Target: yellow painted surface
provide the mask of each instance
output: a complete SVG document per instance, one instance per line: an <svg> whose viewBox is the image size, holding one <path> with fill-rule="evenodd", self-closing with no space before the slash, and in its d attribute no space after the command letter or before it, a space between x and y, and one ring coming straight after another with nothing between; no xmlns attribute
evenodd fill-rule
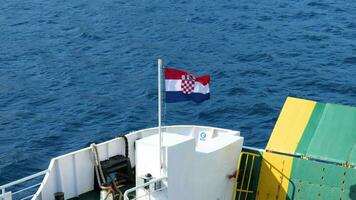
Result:
<svg viewBox="0 0 356 200"><path fill-rule="evenodd" d="M294 154L296 148L307 124L311 116L316 103L315 101L300 99L296 98L288 97L279 116L268 143L266 149L280 152Z"/></svg>
<svg viewBox="0 0 356 200"><path fill-rule="evenodd" d="M256 200L285 200L288 192L288 186L293 188L293 183L289 186L292 167L293 162L293 158L278 154L266 152L263 155L263 159L261 167L260 175L258 184L258 188L256 194Z"/></svg>

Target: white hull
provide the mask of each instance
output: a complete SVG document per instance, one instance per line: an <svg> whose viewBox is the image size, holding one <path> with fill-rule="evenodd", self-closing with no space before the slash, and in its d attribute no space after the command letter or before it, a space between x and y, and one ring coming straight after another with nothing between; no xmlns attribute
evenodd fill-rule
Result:
<svg viewBox="0 0 356 200"><path fill-rule="evenodd" d="M94 162L92 152L89 146L83 149L60 156L52 159L47 170L43 180L36 193L32 196L31 200L54 200L54 192L64 192L66 200L90 191L94 190ZM201 126L186 126L174 126L164 127L164 131L178 134L195 138L197 144L198 142L199 134L203 131L215 134L222 134L239 135L239 132L230 130ZM116 155L125 155L125 143L124 139L119 137L99 144L97 146L100 160L102 161ZM128 154L133 168L136 164L135 141L139 139L148 137L157 133L157 128L151 128L133 132L126 135L128 142ZM237 159L239 154L238 152L234 152L234 156L232 162L236 163L229 168L236 168ZM5 200L11 199L11 194L10 197L5 198ZM158 198L162 200L166 198ZM224 198L225 199L229 199L230 197Z"/></svg>

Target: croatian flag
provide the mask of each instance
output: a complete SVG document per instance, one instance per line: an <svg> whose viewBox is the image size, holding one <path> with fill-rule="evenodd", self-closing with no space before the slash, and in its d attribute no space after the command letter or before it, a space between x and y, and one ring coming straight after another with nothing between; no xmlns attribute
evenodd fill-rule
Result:
<svg viewBox="0 0 356 200"><path fill-rule="evenodd" d="M208 75L197 77L190 73L182 70L170 68L165 68L165 77L166 99L166 103L171 103L185 101L193 101L199 103L204 101L210 98L209 84L210 80L210 76Z"/></svg>

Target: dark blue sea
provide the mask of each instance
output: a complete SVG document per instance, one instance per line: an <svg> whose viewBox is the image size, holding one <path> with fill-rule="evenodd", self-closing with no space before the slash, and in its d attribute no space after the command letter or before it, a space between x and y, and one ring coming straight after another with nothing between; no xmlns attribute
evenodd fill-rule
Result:
<svg viewBox="0 0 356 200"><path fill-rule="evenodd" d="M157 59L162 58L167 66L188 70L197 75L211 74L211 100L199 104L188 102L165 105L164 124L196 124L240 130L246 141L246 146L265 147L284 100L289 96L350 105L356 105L356 2L352 0L339 1L319 0L288 1L282 0L195 1L179 0L170 1L156 0L129 1L115 0L91 1L35 0L31 1L3 0L0 6L0 185L47 168L50 158L88 146L91 142L101 142L130 131L157 126Z"/></svg>

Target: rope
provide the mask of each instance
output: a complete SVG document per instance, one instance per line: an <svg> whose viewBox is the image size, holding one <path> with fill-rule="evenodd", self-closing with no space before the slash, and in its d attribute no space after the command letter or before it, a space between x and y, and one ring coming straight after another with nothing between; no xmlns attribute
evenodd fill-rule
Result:
<svg viewBox="0 0 356 200"><path fill-rule="evenodd" d="M90 145L91 149L92 150L95 163L95 169L97 180L98 180L98 184L102 190L107 190L108 193L107 193L105 198L103 199L108 200L110 193L114 199L122 200L123 196L122 192L117 188L121 187L120 185L118 186L112 178L112 177L108 176L110 177L112 181L112 185L108 186L105 186L102 184L106 182L100 161L98 152L97 145L93 143L93 144ZM128 150L128 140L126 136L125 135L123 136L119 136L122 137L124 139L125 143L125 155L128 159L129 148Z"/></svg>
<svg viewBox="0 0 356 200"><path fill-rule="evenodd" d="M125 157L128 158L129 154L129 149L128 140L126 136L124 135L120 136L119 137L119 138L123 138L125 143Z"/></svg>
<svg viewBox="0 0 356 200"><path fill-rule="evenodd" d="M95 170L98 183L99 187L101 184L101 183L99 175L98 169L95 165Z"/></svg>
<svg viewBox="0 0 356 200"><path fill-rule="evenodd" d="M90 146L93 153L95 164L95 168L98 182L99 186L101 186L103 182L104 183L106 182L105 179L101 164L100 163L97 147L95 143L92 143L94 144L90 144L92 145Z"/></svg>
<svg viewBox="0 0 356 200"><path fill-rule="evenodd" d="M110 196L111 195L113 199L118 200L122 200L123 196L122 192L118 189L116 189L122 186L117 186L114 181L113 184L109 186L101 186L101 189L106 191L107 192L105 198L104 196L104 200L108 200Z"/></svg>

